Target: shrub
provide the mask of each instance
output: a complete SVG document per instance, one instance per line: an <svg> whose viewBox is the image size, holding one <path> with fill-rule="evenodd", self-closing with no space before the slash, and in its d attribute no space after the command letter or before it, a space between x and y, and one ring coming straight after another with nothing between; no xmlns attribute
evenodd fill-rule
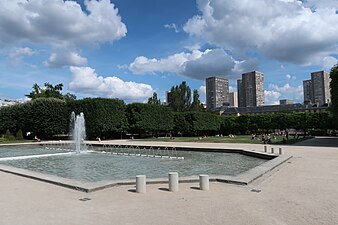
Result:
<svg viewBox="0 0 338 225"><path fill-rule="evenodd" d="M23 140L23 134L21 129L19 129L19 130L16 134L16 139L19 140Z"/></svg>

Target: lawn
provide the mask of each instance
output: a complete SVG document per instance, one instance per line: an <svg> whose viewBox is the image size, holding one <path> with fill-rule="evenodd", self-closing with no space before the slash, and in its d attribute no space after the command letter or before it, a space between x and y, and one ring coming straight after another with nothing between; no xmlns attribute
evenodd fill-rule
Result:
<svg viewBox="0 0 338 225"><path fill-rule="evenodd" d="M260 140L253 140L251 139L251 135L238 135L236 136L231 138L227 136L220 136L198 137L173 137L175 138L171 139L169 137L149 138L141 139L137 139L135 140L154 141L177 142L200 142L221 143L241 143L258 144L262 144L264 143ZM271 139L271 143L269 144L291 144L304 140L303 138L295 139L297 138L289 137L289 140L286 141L286 143L283 143L283 137L281 136L277 136L276 139L272 138Z"/></svg>
<svg viewBox="0 0 338 225"><path fill-rule="evenodd" d="M8 140L4 138L0 138L0 144L4 144L17 143L23 143L30 142L34 142L34 140Z"/></svg>

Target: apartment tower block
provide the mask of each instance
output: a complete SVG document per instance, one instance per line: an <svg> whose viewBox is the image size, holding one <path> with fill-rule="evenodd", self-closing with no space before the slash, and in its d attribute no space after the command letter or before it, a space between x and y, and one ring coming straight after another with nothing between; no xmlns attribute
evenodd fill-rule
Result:
<svg viewBox="0 0 338 225"><path fill-rule="evenodd" d="M264 105L265 101L264 88L264 74L260 72L256 71L246 73L242 74L242 80L238 80L237 82L238 96L238 106L241 107L261 106Z"/></svg>
<svg viewBox="0 0 338 225"><path fill-rule="evenodd" d="M207 109L212 110L214 110L213 111L222 106L225 105L229 104L229 83L228 79L223 78L214 76L206 79L206 99Z"/></svg>

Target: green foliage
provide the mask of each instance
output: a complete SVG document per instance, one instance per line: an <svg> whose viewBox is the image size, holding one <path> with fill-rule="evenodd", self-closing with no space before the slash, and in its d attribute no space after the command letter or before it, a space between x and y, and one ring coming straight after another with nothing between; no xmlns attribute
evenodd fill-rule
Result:
<svg viewBox="0 0 338 225"><path fill-rule="evenodd" d="M4 137L7 141L15 141L16 140L14 135L8 130L7 130Z"/></svg>
<svg viewBox="0 0 338 225"><path fill-rule="evenodd" d="M255 133L268 133L272 132L276 129L284 130L287 129L300 129L306 131L313 129L317 129L326 130L332 128L332 116L329 112L313 113L308 113L303 112L299 113L286 113L268 114L252 115L230 116L221 116L221 132L225 134L238 133L244 134Z"/></svg>
<svg viewBox="0 0 338 225"><path fill-rule="evenodd" d="M95 98L85 98L85 99L73 101L68 103L69 107L69 111L66 118L69 120L71 111L73 111L77 114L84 113L86 126L86 132L89 137L109 137L113 136L117 133L123 132L127 127L127 121L125 113L125 105L123 101L117 99Z"/></svg>
<svg viewBox="0 0 338 225"><path fill-rule="evenodd" d="M220 130L222 133L227 135L230 134L238 133L238 129L237 116L230 115L228 116L221 116L220 119Z"/></svg>
<svg viewBox="0 0 338 225"><path fill-rule="evenodd" d="M8 130L10 129L7 129L5 134L4 137L6 139L10 139L8 138L12 135L10 131Z"/></svg>
<svg viewBox="0 0 338 225"><path fill-rule="evenodd" d="M76 98L77 97L73 94L67 93L66 95L62 95L61 90L62 92L63 86L63 84L61 83L54 86L51 84L47 82L48 83L44 83L44 88L42 88L37 84L35 83L32 88L34 90L31 92L27 95L25 95L33 100L39 98L55 98L64 100L69 101L75 100Z"/></svg>
<svg viewBox="0 0 338 225"><path fill-rule="evenodd" d="M6 107L0 107L0 132L3 133L8 129L14 134L21 129L23 133L30 131L42 138L50 137L56 134L61 134L66 132L68 127L68 114L67 109L66 102L62 100L51 98L40 98L24 103Z"/></svg>
<svg viewBox="0 0 338 225"><path fill-rule="evenodd" d="M173 115L171 109L165 106L159 105L155 105L138 103L128 104L126 110L128 121L129 127L131 132L136 132L142 135L147 132L151 132L156 135L161 131L168 131L172 129L173 125Z"/></svg>
<svg viewBox="0 0 338 225"><path fill-rule="evenodd" d="M49 138L57 134L66 134L68 131L69 115L67 105L65 101L59 99L51 98L39 98L26 103L27 108L26 113L23 118L26 118L24 128L25 126L25 132L29 131L32 132L40 138Z"/></svg>
<svg viewBox="0 0 338 225"><path fill-rule="evenodd" d="M330 75L331 80L330 84L331 96L331 108L333 113L336 118L338 117L338 64L335 65L335 66L331 68ZM337 129L338 127L338 122L337 122L334 124Z"/></svg>
<svg viewBox="0 0 338 225"><path fill-rule="evenodd" d="M175 113L174 120L174 132L177 134L182 134L183 136L192 135L208 135L211 133L216 132L219 130L220 126L220 122L218 116L215 114L207 112L182 112L180 113Z"/></svg>
<svg viewBox="0 0 338 225"><path fill-rule="evenodd" d="M216 114L208 112L194 112L190 114L192 114L193 122L193 130L200 134L204 133L205 134L209 134L212 132L218 131L220 128L220 123L219 118Z"/></svg>
<svg viewBox="0 0 338 225"><path fill-rule="evenodd" d="M2 133L2 134L6 132L15 131L16 129L16 113L17 111L15 106L8 106L4 107L1 107L0 110L0 133Z"/></svg>
<svg viewBox="0 0 338 225"><path fill-rule="evenodd" d="M20 128L16 134L16 140L23 140L24 138L23 137L23 133L21 129Z"/></svg>
<svg viewBox="0 0 338 225"><path fill-rule="evenodd" d="M169 106L175 111L182 112L187 111L190 109L191 105L191 90L189 86L188 87L185 81L184 81L178 86L172 87L170 92L169 95Z"/></svg>
<svg viewBox="0 0 338 225"><path fill-rule="evenodd" d="M198 90L194 89L193 92L193 101L191 105L191 110L194 111L203 111L203 106L202 106L200 101L199 99L199 95Z"/></svg>
<svg viewBox="0 0 338 225"><path fill-rule="evenodd" d="M161 103L160 99L158 99L157 94L158 93L154 92L152 98L151 96L148 100L148 104L160 105Z"/></svg>
<svg viewBox="0 0 338 225"><path fill-rule="evenodd" d="M179 112L181 113L175 113L174 116L174 120L173 129L175 134L177 135L188 136L192 134L193 132L193 126L191 121L189 117L185 113Z"/></svg>

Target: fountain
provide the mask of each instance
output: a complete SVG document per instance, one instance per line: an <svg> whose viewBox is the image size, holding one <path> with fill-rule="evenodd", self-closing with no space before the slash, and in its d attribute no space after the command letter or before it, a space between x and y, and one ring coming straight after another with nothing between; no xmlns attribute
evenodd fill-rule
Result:
<svg viewBox="0 0 338 225"><path fill-rule="evenodd" d="M78 114L80 115L75 115L75 113L73 111L71 114L70 127L70 131L72 134L73 139L76 153L79 153L86 150L86 146L84 142L85 138L86 138L85 123L84 114L82 113Z"/></svg>

